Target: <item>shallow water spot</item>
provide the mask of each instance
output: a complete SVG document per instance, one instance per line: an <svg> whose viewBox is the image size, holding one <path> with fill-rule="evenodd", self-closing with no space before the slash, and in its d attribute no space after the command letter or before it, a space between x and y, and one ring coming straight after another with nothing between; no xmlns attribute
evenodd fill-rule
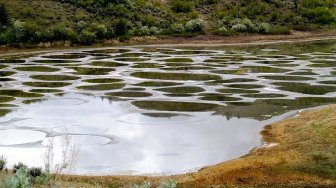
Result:
<svg viewBox="0 0 336 188"><path fill-rule="evenodd" d="M86 51L84 52L93 53L101 53L105 54L108 53L106 54L115 53L124 53L132 51L129 49L104 49L102 50L94 50Z"/></svg>
<svg viewBox="0 0 336 188"><path fill-rule="evenodd" d="M216 75L204 74L196 74L190 73L192 74L182 73L176 73L158 72L134 72L136 73L132 73L131 76L142 78L153 79L172 80L200 80L198 81L205 80L217 80L221 79L221 77Z"/></svg>
<svg viewBox="0 0 336 188"><path fill-rule="evenodd" d="M233 78L231 79L224 80L214 81L207 82L204 84L211 85L216 85L226 83L230 83L245 82L253 82L258 81L254 79L242 78Z"/></svg>
<svg viewBox="0 0 336 188"><path fill-rule="evenodd" d="M336 85L336 80L328 80L326 81L321 81L317 83L327 84Z"/></svg>
<svg viewBox="0 0 336 188"><path fill-rule="evenodd" d="M30 92L37 93L56 93L63 92L63 90L55 89L33 89L29 90Z"/></svg>
<svg viewBox="0 0 336 188"><path fill-rule="evenodd" d="M209 93L205 93L207 94L201 94L202 97L198 98L201 100L214 101L237 101L242 100L241 98L228 96L223 94Z"/></svg>
<svg viewBox="0 0 336 188"><path fill-rule="evenodd" d="M237 93L241 94L248 93L257 93L261 92L257 90L241 89L234 89L228 88L224 88L222 89L217 89L216 91L220 93L224 93L233 94Z"/></svg>
<svg viewBox="0 0 336 188"><path fill-rule="evenodd" d="M78 86L77 89L88 90L94 90L98 91L111 90L119 89L123 88L126 84L120 83L112 83L110 84L102 84L88 85Z"/></svg>
<svg viewBox="0 0 336 188"><path fill-rule="evenodd" d="M184 94L197 93L205 91L203 88L194 86L181 86L179 87L173 87L165 88L155 89L158 91L166 92L170 93L179 94Z"/></svg>
<svg viewBox="0 0 336 188"><path fill-rule="evenodd" d="M139 57L149 55L148 53L142 53L138 52L140 53L125 53L115 56L116 57Z"/></svg>
<svg viewBox="0 0 336 188"><path fill-rule="evenodd" d="M42 56L43 58L54 59L79 59L84 58L87 56L84 54L63 54L61 55L54 55Z"/></svg>
<svg viewBox="0 0 336 188"><path fill-rule="evenodd" d="M22 103L25 104L29 104L40 103L47 100L48 99L30 99L26 100L23 100Z"/></svg>
<svg viewBox="0 0 336 188"><path fill-rule="evenodd" d="M326 94L332 92L336 92L336 87L332 86L318 85L313 85L305 83L291 82L277 82L272 84L280 87L280 89L288 91L306 94L317 95L321 95Z"/></svg>
<svg viewBox="0 0 336 188"><path fill-rule="evenodd" d="M190 97L194 96L194 94L184 93L167 93L169 94L164 94L164 96L171 97Z"/></svg>
<svg viewBox="0 0 336 188"><path fill-rule="evenodd" d="M184 71L193 70L209 70L214 68L202 66L179 66L177 67L173 67L161 68L161 70L176 70L181 71L186 70Z"/></svg>
<svg viewBox="0 0 336 188"><path fill-rule="evenodd" d="M296 76L280 75L274 75L270 76L259 76L262 78L272 80L285 80L292 81L307 80L314 80L314 78L308 77Z"/></svg>
<svg viewBox="0 0 336 188"><path fill-rule="evenodd" d="M39 80L50 81L63 81L72 80L76 80L80 79L80 77L65 75L34 75L30 77L33 79Z"/></svg>
<svg viewBox="0 0 336 188"><path fill-rule="evenodd" d="M184 63L188 63L193 62L193 60L189 58L168 58L170 59L166 59L160 60L166 62L171 62Z"/></svg>
<svg viewBox="0 0 336 188"><path fill-rule="evenodd" d="M216 104L206 103L181 102L175 101L133 101L132 104L139 108L149 110L168 111L173 111L188 112L199 111L197 112L206 111L212 111L219 107L220 106Z"/></svg>
<svg viewBox="0 0 336 188"><path fill-rule="evenodd" d="M106 93L106 95L111 96L122 97L126 97L130 98L134 97L138 98L136 97L149 97L153 95L153 94L145 92L134 92L128 91L124 91L122 92L118 92Z"/></svg>
<svg viewBox="0 0 336 188"><path fill-rule="evenodd" d="M4 82L15 81L15 79L9 78L0 78L0 82Z"/></svg>
<svg viewBox="0 0 336 188"><path fill-rule="evenodd" d="M129 62L141 62L151 60L148 58L139 58L133 57L135 58L115 58L114 60L118 61Z"/></svg>
<svg viewBox="0 0 336 188"><path fill-rule="evenodd" d="M51 60L47 59L43 59L45 60L34 60L34 62L39 63L50 64L54 64L67 63L65 64L79 63L79 61L67 60L58 60L52 59L54 60L49 59Z"/></svg>
<svg viewBox="0 0 336 188"><path fill-rule="evenodd" d="M262 88L265 86L254 84L231 84L229 85L225 85L225 86L234 88L245 89L253 89Z"/></svg>
<svg viewBox="0 0 336 188"><path fill-rule="evenodd" d="M131 67L134 68L158 68L159 66L157 64L153 63L137 63L139 64L135 64L135 65Z"/></svg>
<svg viewBox="0 0 336 188"><path fill-rule="evenodd" d="M131 87L129 88L125 88L122 90L127 91L144 91L147 89L145 88L135 87Z"/></svg>
<svg viewBox="0 0 336 188"><path fill-rule="evenodd" d="M5 60L0 60L0 63L9 64L19 64L24 63L27 61L25 60L11 59L3 59Z"/></svg>
<svg viewBox="0 0 336 188"><path fill-rule="evenodd" d="M165 50L161 50L161 52L165 54L176 55L192 55L207 54L212 54L217 52L210 51L196 50L177 50L169 49L171 50L166 49Z"/></svg>
<svg viewBox="0 0 336 188"><path fill-rule="evenodd" d="M183 85L183 83L171 82L153 82L147 81L149 82L143 82L135 84L134 84L135 86L150 87L165 87L172 86Z"/></svg>
<svg viewBox="0 0 336 188"><path fill-rule="evenodd" d="M319 75L317 73L310 71L300 71L296 72L292 72L287 74L290 75L308 75L306 76L313 75Z"/></svg>
<svg viewBox="0 0 336 188"><path fill-rule="evenodd" d="M4 103L13 101L16 99L14 97L6 96L0 96L0 103Z"/></svg>
<svg viewBox="0 0 336 188"><path fill-rule="evenodd" d="M25 66L23 67L17 67L14 69L21 71L37 72L53 72L60 71L60 69L58 68L49 67L45 66Z"/></svg>
<svg viewBox="0 0 336 188"><path fill-rule="evenodd" d="M323 105L323 104L334 103L336 102L336 98L320 97L298 97L294 99L266 99L263 101L269 104L281 106L285 106L290 109L287 110L293 109L296 109L305 108Z"/></svg>
<svg viewBox="0 0 336 188"><path fill-rule="evenodd" d="M35 87L39 87L54 88L64 87L67 86L72 85L72 83L64 82L24 82L21 84L28 86Z"/></svg>
<svg viewBox="0 0 336 188"><path fill-rule="evenodd" d="M247 69L239 68L241 69L227 70L216 70L210 71L211 73L220 74L227 74L240 75L244 75L249 72L248 71Z"/></svg>
<svg viewBox="0 0 336 188"><path fill-rule="evenodd" d="M252 73L281 73L287 72L291 71L288 69L284 69L271 67L265 66L243 66L240 68L247 69L247 72Z"/></svg>
<svg viewBox="0 0 336 188"><path fill-rule="evenodd" d="M287 97L287 95L274 93L260 93L256 94L246 94L241 96L252 98L274 98Z"/></svg>
<svg viewBox="0 0 336 188"><path fill-rule="evenodd" d="M125 81L123 79L113 78L96 78L92 79L88 79L82 80L82 82L93 83L110 83L121 82Z"/></svg>
<svg viewBox="0 0 336 188"><path fill-rule="evenodd" d="M207 59L202 62L209 63L225 63L229 61L229 59Z"/></svg>
<svg viewBox="0 0 336 188"><path fill-rule="evenodd" d="M94 61L90 63L92 64L91 65L95 66L110 67L115 67L126 66L129 64L121 63L114 62L108 61Z"/></svg>
<svg viewBox="0 0 336 188"><path fill-rule="evenodd" d="M0 77L6 77L16 74L16 72L10 71L0 71Z"/></svg>
<svg viewBox="0 0 336 188"><path fill-rule="evenodd" d="M30 93L19 90L9 89L11 90L0 90L0 95L6 95L14 97L29 98L42 97L45 95L34 93Z"/></svg>
<svg viewBox="0 0 336 188"><path fill-rule="evenodd" d="M106 75L110 72L116 70L113 68L98 68L82 67L71 67L72 69L76 71L75 74L80 75Z"/></svg>

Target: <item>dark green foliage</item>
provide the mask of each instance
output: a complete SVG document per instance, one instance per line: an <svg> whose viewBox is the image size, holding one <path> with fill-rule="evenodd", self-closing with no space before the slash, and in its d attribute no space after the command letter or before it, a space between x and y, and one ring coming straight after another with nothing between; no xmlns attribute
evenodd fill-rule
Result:
<svg viewBox="0 0 336 188"><path fill-rule="evenodd" d="M82 44L89 45L100 41L117 38L121 41L128 41L132 36L167 35L186 37L212 33L223 36L234 35L238 33L279 34L290 34L290 30L310 31L314 28L333 28L335 24L335 8L336 0L297 0L285 1L263 0L247 1L239 0L235 1L217 0L170 0L166 1L124 0L59 0L45 1L19 0L11 0L0 3L0 43L14 46L33 45L43 42L69 42L73 44Z"/></svg>
<svg viewBox="0 0 336 188"><path fill-rule="evenodd" d="M43 174L42 169L43 168L37 167L32 167L28 169L28 172L31 177L35 178L42 175Z"/></svg>
<svg viewBox="0 0 336 188"><path fill-rule="evenodd" d="M191 12L193 8L193 3L192 1L184 0L176 0L174 1L173 1L171 9L175 12L178 13L184 13Z"/></svg>
<svg viewBox="0 0 336 188"><path fill-rule="evenodd" d="M309 9L304 15L304 16L311 20L314 23L319 24L323 24L336 23L335 16L332 11L328 8L324 7L317 7L319 8Z"/></svg>
<svg viewBox="0 0 336 188"><path fill-rule="evenodd" d="M13 169L13 173L15 174L18 170L23 169L28 169L27 165L24 164L20 162L16 164L14 164Z"/></svg>
<svg viewBox="0 0 336 188"><path fill-rule="evenodd" d="M128 31L130 26L127 20L123 19L121 19L117 21L114 28L115 28L115 33L117 36L121 36L126 35Z"/></svg>
<svg viewBox="0 0 336 188"><path fill-rule="evenodd" d="M8 12L6 8L3 4L0 4L0 29L1 31L1 27L6 26L9 24L9 16Z"/></svg>
<svg viewBox="0 0 336 188"><path fill-rule="evenodd" d="M4 168L5 169L7 162L6 158L4 156L0 156L0 170L1 172Z"/></svg>
<svg viewBox="0 0 336 188"><path fill-rule="evenodd" d="M273 26L270 28L270 32L268 33L275 35L287 35L291 34L291 29L289 27L285 26Z"/></svg>

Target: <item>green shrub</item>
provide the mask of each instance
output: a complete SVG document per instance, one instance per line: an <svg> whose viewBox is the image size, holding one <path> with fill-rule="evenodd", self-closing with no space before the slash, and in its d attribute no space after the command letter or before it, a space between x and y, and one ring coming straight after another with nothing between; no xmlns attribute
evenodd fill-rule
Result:
<svg viewBox="0 0 336 188"><path fill-rule="evenodd" d="M130 25L127 20L123 19L119 19L116 23L114 27L114 31L117 36L122 36L127 34L130 28Z"/></svg>
<svg viewBox="0 0 336 188"><path fill-rule="evenodd" d="M193 3L192 1L180 0L176 0L172 3L172 7L171 8L174 12L179 13L184 13L191 12L193 8Z"/></svg>
<svg viewBox="0 0 336 188"><path fill-rule="evenodd" d="M289 27L285 26L272 26L269 31L269 34L278 35L287 35L291 34L291 29Z"/></svg>
<svg viewBox="0 0 336 188"><path fill-rule="evenodd" d="M270 25L267 23L260 23L257 27L258 33L265 34L269 33L270 31Z"/></svg>
<svg viewBox="0 0 336 188"><path fill-rule="evenodd" d="M10 31L10 35L12 35L11 39L16 42L18 41L22 41L25 37L26 32L25 23L18 20L14 20L13 23L12 28L11 26L9 33Z"/></svg>
<svg viewBox="0 0 336 188"><path fill-rule="evenodd" d="M219 2L219 0L199 0L199 4L204 5L208 5L215 4Z"/></svg>
<svg viewBox="0 0 336 188"><path fill-rule="evenodd" d="M94 33L97 38L100 39L104 39L107 35L108 31L107 27L103 24L93 23L90 27L90 29L89 30Z"/></svg>
<svg viewBox="0 0 336 188"><path fill-rule="evenodd" d="M96 37L95 33L92 32L85 29L79 34L79 41L80 43L89 45L96 41Z"/></svg>
<svg viewBox="0 0 336 188"><path fill-rule="evenodd" d="M34 183L40 185L46 185L50 182L51 178L50 174L46 173L42 173L39 177L38 175L34 180Z"/></svg>
<svg viewBox="0 0 336 188"><path fill-rule="evenodd" d="M247 27L243 24L235 24L237 25L233 25L231 29L238 32L244 32L248 31Z"/></svg>
<svg viewBox="0 0 336 188"><path fill-rule="evenodd" d="M5 157L4 156L0 156L0 171L4 170L6 167L7 161Z"/></svg>
<svg viewBox="0 0 336 188"><path fill-rule="evenodd" d="M150 31L148 27L149 26L142 26L138 31L138 33L137 34L141 36L146 36L150 35Z"/></svg>
<svg viewBox="0 0 336 188"><path fill-rule="evenodd" d="M16 164L14 164L13 169L13 173L15 174L18 170L23 169L27 170L28 169L27 165L24 164L20 162Z"/></svg>
<svg viewBox="0 0 336 188"><path fill-rule="evenodd" d="M191 19L193 20L188 21L185 26L186 30L186 31L191 32L195 32L199 33L204 31L205 23L202 19Z"/></svg>
<svg viewBox="0 0 336 188"><path fill-rule="evenodd" d="M183 33L185 30L185 28L183 24L175 23L173 25L172 23L171 30L173 33Z"/></svg>
<svg viewBox="0 0 336 188"><path fill-rule="evenodd" d="M320 24L326 24L335 23L336 20L335 15L329 8L323 7L317 7L319 8L310 9L307 11L306 12L304 15L306 17L313 23Z"/></svg>
<svg viewBox="0 0 336 188"><path fill-rule="evenodd" d="M322 0L301 0L300 4L304 7L307 8L314 8L318 7L325 6L325 2ZM297 1L299 0L295 0Z"/></svg>
<svg viewBox="0 0 336 188"><path fill-rule="evenodd" d="M158 188L176 188L177 186L177 184L175 180L169 180L166 182L164 182L159 185Z"/></svg>
<svg viewBox="0 0 336 188"><path fill-rule="evenodd" d="M31 187L31 183L30 176L29 176L27 168L19 168L21 169L17 170L13 177L11 177L4 179L1 185L2 188L29 188Z"/></svg>
<svg viewBox="0 0 336 188"><path fill-rule="evenodd" d="M242 20L241 24L245 25L247 31L252 32L254 32L256 28L255 27L253 23L250 19L246 18Z"/></svg>
<svg viewBox="0 0 336 188"><path fill-rule="evenodd" d="M31 177L35 178L42 175L43 173L42 172L42 168L38 167L33 167L29 168L28 172Z"/></svg>
<svg viewBox="0 0 336 188"><path fill-rule="evenodd" d="M151 36L152 35L158 35L162 33L162 29L161 31L158 27L153 27L155 26L149 28Z"/></svg>
<svg viewBox="0 0 336 188"><path fill-rule="evenodd" d="M151 183L148 181L143 182L142 184L138 185L137 184L130 187L133 188L150 188L151 187Z"/></svg>
<svg viewBox="0 0 336 188"><path fill-rule="evenodd" d="M230 30L225 27L226 26L221 26L223 27L218 28L215 32L214 34L222 36L230 36L235 34L233 30Z"/></svg>
<svg viewBox="0 0 336 188"><path fill-rule="evenodd" d="M6 8L3 4L0 4L0 30L3 27L8 25L10 20L8 12Z"/></svg>

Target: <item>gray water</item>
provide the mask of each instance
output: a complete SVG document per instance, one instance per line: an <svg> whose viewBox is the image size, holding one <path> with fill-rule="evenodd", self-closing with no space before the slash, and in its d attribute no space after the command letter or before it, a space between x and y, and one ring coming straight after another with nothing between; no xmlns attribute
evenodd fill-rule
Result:
<svg viewBox="0 0 336 188"><path fill-rule="evenodd" d="M6 157L10 166L20 161L31 166L44 166L46 153L52 139L54 158L53 165L62 161L62 151L65 143L75 148L75 166L69 170L73 174L179 174L239 157L247 153L252 149L263 144L260 132L264 126L294 114L296 110L333 103L336 101L336 47L334 41L312 43L242 47L145 47L124 47L100 50L73 50L66 52L54 52L28 56L11 57L0 61L0 78L1 82L0 97L0 154Z"/></svg>

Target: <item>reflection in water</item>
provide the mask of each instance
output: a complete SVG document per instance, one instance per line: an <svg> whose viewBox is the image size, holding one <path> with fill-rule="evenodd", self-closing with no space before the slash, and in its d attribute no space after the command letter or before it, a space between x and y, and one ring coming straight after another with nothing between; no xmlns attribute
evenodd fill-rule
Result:
<svg viewBox="0 0 336 188"><path fill-rule="evenodd" d="M69 135L79 151L77 166L71 173L86 174L128 174L161 173L172 174L181 173L241 156L253 148L262 144L260 132L265 125L293 114L297 110L336 102L336 88L334 79L336 71L335 41L290 45L282 45L250 47L211 47L181 48L131 47L127 48L83 51L75 50L70 53L51 53L18 59L0 59L0 78L1 82L0 97L0 155L5 155L11 164L21 161L32 166L43 166L43 157L49 142L53 140L56 163L61 160L63 140Z"/></svg>
<svg viewBox="0 0 336 188"><path fill-rule="evenodd" d="M63 97L54 98L41 102L23 105L16 111L6 116L7 119L22 117L20 121L9 122L6 126L14 129L0 131L1 144L7 147L0 147L0 153L6 154L11 163L18 160L31 165L43 166L43 155L48 138L45 136L55 136L55 147L60 148L62 144L60 136L70 133L74 142L79 148L80 153L75 173L126 173L130 172L137 173L179 173L207 165L214 164L241 156L254 147L261 144L261 137L258 133L262 130L264 124L280 119L280 117L262 121L247 119L232 118L228 121L222 116L211 116L213 112L171 113L158 113L154 111L144 111L133 106L129 103L113 101L81 95L67 95ZM22 144L41 141L40 146L26 147L17 147L17 144ZM21 158L19 154L25 152L25 157ZM89 101L84 104L79 101Z"/></svg>

